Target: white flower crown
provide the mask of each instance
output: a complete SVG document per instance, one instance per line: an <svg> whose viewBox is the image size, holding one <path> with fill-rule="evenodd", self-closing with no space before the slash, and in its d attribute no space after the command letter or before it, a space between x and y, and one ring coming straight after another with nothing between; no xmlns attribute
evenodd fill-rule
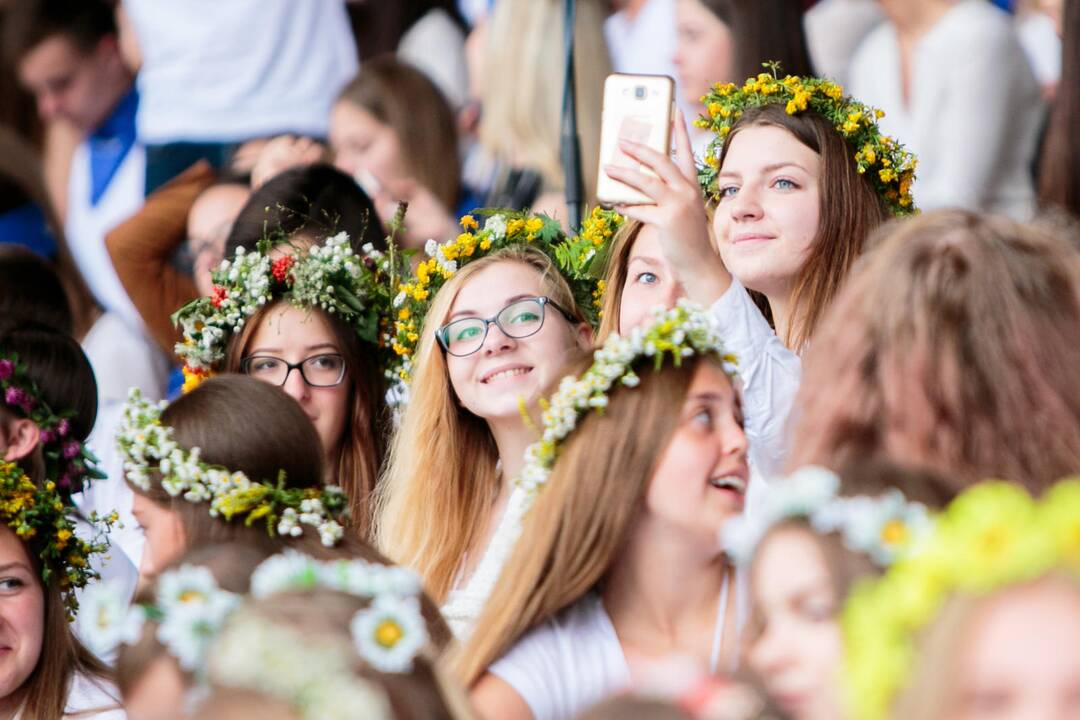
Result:
<svg viewBox="0 0 1080 720"><path fill-rule="evenodd" d="M725 371L734 376L736 360L732 355L725 354L720 336L710 316L692 303L681 301L674 309L655 308L653 322L643 328L636 328L625 338L613 333L594 354L594 363L579 377L565 376L542 412L541 439L529 446L525 453L525 465L520 476L514 480L515 486L503 516L465 592L454 593L441 610L457 636L462 634L465 620L478 615L494 587L522 532L524 520L540 491L549 479L563 441L576 427L580 419L590 411L603 412L608 403L608 394L617 381L626 387L636 387L640 380L633 367L646 358L659 370L667 357L677 366L688 356L714 355L723 363Z"/></svg>
<svg viewBox="0 0 1080 720"><path fill-rule="evenodd" d="M175 441L173 429L161 423L160 416L167 403L154 404L143 399L138 388L132 388L116 435L127 479L145 492L151 488L150 473L157 473L164 490L172 497L180 497L192 503L210 502L210 516L231 520L239 515L247 524L264 519L269 531L289 538L303 534L302 524L317 529L323 545L334 546L343 536L345 527L337 520L346 514L346 498L343 491L335 486L301 489L285 487L283 474L274 483L267 480L253 481L241 472L235 472L200 461L200 448L184 449Z"/></svg>
<svg viewBox="0 0 1080 720"><path fill-rule="evenodd" d="M421 585L416 575L407 569L357 560L321 562L293 550L268 558L256 568L251 577L251 597L259 598L282 593L327 589L371 600L369 607L356 613L350 624L353 645L358 656L381 673L410 673L414 660L428 643L427 625L420 608ZM147 619L159 623L156 636L184 670L201 674L208 651L228 619L240 605L241 596L220 589L211 572L206 567L185 565L159 576L153 604L130 606L116 583L103 582L86 589L83 600L93 620L86 629L84 641L98 656L109 654L121 644L133 644L139 641Z"/></svg>
<svg viewBox="0 0 1080 720"><path fill-rule="evenodd" d="M830 470L815 466L808 466L798 470L787 478L771 485L759 508L752 514L746 514L730 519L723 528L724 549L740 565L749 564L758 545L771 528L787 520L802 518L806 520L814 531L821 534L839 533L845 546L852 551L865 554L880 567L888 567L902 554L917 546L930 533L932 521L925 505L908 501L898 489L892 489L877 497L863 496L839 497L840 478Z"/></svg>

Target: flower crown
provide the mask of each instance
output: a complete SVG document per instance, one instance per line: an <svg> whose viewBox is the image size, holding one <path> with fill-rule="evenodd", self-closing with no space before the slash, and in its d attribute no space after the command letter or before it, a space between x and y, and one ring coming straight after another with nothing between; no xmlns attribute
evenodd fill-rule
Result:
<svg viewBox="0 0 1080 720"><path fill-rule="evenodd" d="M568 239L557 221L545 215L533 215L515 211L491 209L476 212L488 216L482 230L474 215L464 215L460 221L463 232L453 240L440 243L430 239L423 250L427 256L409 276L401 278L395 286L392 303L393 325L388 343L396 357L388 372L391 377L408 380L420 330L435 295L445 282L467 263L509 246L524 245L535 247L550 257L570 285L577 305L592 325L597 325L604 286L601 275L611 239L624 220L620 214L597 207L586 219L578 235Z"/></svg>
<svg viewBox="0 0 1080 720"><path fill-rule="evenodd" d="M319 589L339 592L370 600L370 606L356 613L350 624L352 643L357 655L378 672L405 673L412 671L414 660L428 643L427 626L420 609L421 586L418 577L407 569L356 560L322 562L292 550L264 560L251 576L251 596L259 599L286 592L307 592ZM221 589L207 567L184 565L159 576L153 602L130 606L118 583L99 583L85 593L84 605L93 620L85 630L87 645L100 654L110 653L120 645L138 643L148 620L158 623L156 637L185 671L201 674L205 670L207 653L241 604L241 596Z"/></svg>
<svg viewBox="0 0 1080 720"><path fill-rule="evenodd" d="M851 709L859 720L882 720L892 716L891 707L917 660L918 634L933 621L947 600L955 594L984 595L1007 586L1033 580L1053 571L1062 571L1080 578L1080 478L1061 480L1037 502L1022 488L1005 482L987 481L966 490L939 516L922 549L896 563L881 579L858 585L845 605L842 618L846 650L845 667Z"/></svg>
<svg viewBox="0 0 1080 720"><path fill-rule="evenodd" d="M441 610L457 635L464 630L463 620L478 613L477 603L484 603L492 591L522 532L524 520L540 491L549 479L563 441L573 432L581 418L591 411L603 412L608 403L608 394L616 383L629 387L636 387L641 381L634 368L644 362L650 362L655 369L660 369L668 357L676 367L687 357L712 355L720 359L729 375L734 375L736 361L733 355L725 354L718 332L709 315L684 300L672 309L655 308L653 322L645 328L636 328L625 338L613 333L594 354L594 363L579 377L565 376L548 402L542 402L543 409L539 440L531 444L525 451L525 464L519 477L514 479L514 488L498 526L470 582L470 592L452 597Z"/></svg>
<svg viewBox="0 0 1080 720"><path fill-rule="evenodd" d="M283 254L274 259L271 254L286 241L282 238L263 238L253 253L239 247L231 260L226 259L212 275L214 284L211 296L195 299L176 312L171 319L182 331L184 340L176 345L176 354L185 364L185 393L207 377L224 357L228 340L262 307L275 299L285 299L297 308L319 308L348 322L362 339L377 345L379 341L379 320L389 299L387 285L382 276L388 269L386 255L365 244L363 257L355 255L346 233L339 233L319 245L294 249L293 254Z"/></svg>
<svg viewBox="0 0 1080 720"><path fill-rule="evenodd" d="M87 541L77 536L75 522L68 516L71 506L52 480L46 481L43 489L39 489L15 462L0 462L0 519L24 542L35 541L39 550L42 582L48 584L55 574L70 619L78 610L76 591L87 586L91 580L99 578L98 572L91 567L90 557L104 553L108 549L107 532L116 521L115 513L105 518L92 515L89 520L95 531L94 539Z"/></svg>
<svg viewBox="0 0 1080 720"><path fill-rule="evenodd" d="M726 523L723 531L725 550L738 564L748 564L760 542L771 528L787 520L805 518L814 531L823 534L836 532L841 535L844 545L850 550L868 555L877 566L888 567L903 553L917 547L929 532L931 525L928 511L922 504L908 502L902 493L894 488L880 496L839 497L840 477L825 468L809 466L800 469L784 480L771 486L761 506L751 515L741 515Z"/></svg>
<svg viewBox="0 0 1080 720"><path fill-rule="evenodd" d="M746 110L767 105L783 105L789 116L809 110L818 113L831 123L852 148L858 172L866 176L892 213L897 216L909 215L916 211L911 194L917 163L915 156L892 138L883 134L877 123L885 114L846 95L840 85L822 78L787 76L780 80L778 64L765 64L772 71L749 79L740 87L734 84L717 84L701 99L707 112L694 122L697 127L713 131L717 136L710 143L703 168L699 172L699 180L708 195L718 197L719 159L724 145L734 125Z"/></svg>
<svg viewBox="0 0 1080 720"><path fill-rule="evenodd" d="M46 464L46 477L53 481L66 503L71 495L82 491L88 481L106 478L95 466L98 460L82 442L70 436L72 411L57 414L51 409L16 353L0 352L0 404L19 411L35 423L40 431L40 441Z"/></svg>
<svg viewBox="0 0 1080 720"><path fill-rule="evenodd" d="M344 535L344 528L338 520L346 514L346 498L343 491L334 485L321 488L286 488L282 472L275 482L250 480L246 475L200 461L200 448L184 449L175 441L173 429L161 423L160 417L166 403L153 404L143 399L138 388L132 388L117 433L117 443L123 458L123 466L128 480L143 491L151 489L150 472L156 473L164 490L172 497L180 497L192 503L210 502L210 515L230 520L243 516L246 526L262 519L266 524L268 533L295 538L303 533L302 524L316 529L324 546L333 546Z"/></svg>

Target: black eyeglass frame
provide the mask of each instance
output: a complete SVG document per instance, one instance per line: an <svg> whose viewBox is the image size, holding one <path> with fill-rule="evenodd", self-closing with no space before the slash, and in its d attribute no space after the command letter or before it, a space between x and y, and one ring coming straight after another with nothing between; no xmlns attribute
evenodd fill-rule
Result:
<svg viewBox="0 0 1080 720"><path fill-rule="evenodd" d="M253 377L249 370L251 361L262 359L271 359L283 363L287 368L285 376L281 383L275 385L282 388L287 382L293 370L299 370L303 381L310 387L326 388L339 386L344 380L347 373L347 365L343 356L339 353L321 353L305 358L297 363L290 363L282 358L270 355L252 355L241 360L241 370L243 374ZM315 384L308 379L304 370L304 364L311 360L324 357L337 357L341 362L340 375L336 381L330 384Z"/></svg>
<svg viewBox="0 0 1080 720"><path fill-rule="evenodd" d="M543 328L546 317L546 307L549 305L559 312L569 323L574 324L580 322L571 313L546 296L538 296L534 297L522 297L501 308L498 313L490 318L470 317L459 318L434 330L436 339L440 347L445 353L457 357L466 357L480 351L483 346L491 326L496 325L508 337L516 339L523 339L536 334ZM536 301L541 307L541 317L540 322L536 329L524 335L516 335L508 331L498 322L498 317L510 307L529 300ZM449 343L446 337L449 326L466 320L477 320L484 323L484 332L476 349L464 354L455 353L449 350Z"/></svg>

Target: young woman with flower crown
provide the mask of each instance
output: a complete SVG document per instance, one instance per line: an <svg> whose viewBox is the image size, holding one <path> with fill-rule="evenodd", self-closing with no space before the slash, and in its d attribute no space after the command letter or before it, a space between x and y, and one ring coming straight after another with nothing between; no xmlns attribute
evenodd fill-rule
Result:
<svg viewBox="0 0 1080 720"><path fill-rule="evenodd" d="M796 465L812 463L836 468L857 457L877 457L931 468L949 479L955 493L985 477L1015 480L1038 494L1061 477L1080 471L1080 317L1080 257L1064 231L954 210L928 213L882 233L823 321L818 336L822 342L807 353L805 382L796 404L792 460Z"/></svg>
<svg viewBox="0 0 1080 720"><path fill-rule="evenodd" d="M536 433L522 418L522 406L535 413L542 390L558 377L565 362L587 349L592 333L581 308L592 299L576 282L573 289L554 258L564 239L555 220L506 212L493 215L482 230L469 215L463 220L467 230L458 240L434 248L402 293L395 344L399 351L413 353L407 343L414 343L415 359L411 361L410 400L395 436L379 502L378 545L388 556L419 573L429 594L440 603L455 634L466 633L481 608L494 579L487 571L487 546L512 496L513 480L521 471L524 451ZM428 301L432 278L440 280L449 276Z"/></svg>
<svg viewBox="0 0 1080 720"><path fill-rule="evenodd" d="M75 341L52 330L21 329L0 334L0 594L0 624L3 628L4 671L0 676L0 717L57 720L71 712L113 720L123 719L106 667L81 644L71 623L78 609L78 595L98 574L109 524L94 517L78 519L71 495L95 477L92 457L81 446L96 416L96 392L88 362ZM78 409L57 414L50 408L61 397L75 402Z"/></svg>
<svg viewBox="0 0 1080 720"><path fill-rule="evenodd" d="M971 487L953 501L940 516L920 549L893 567L879 581L857 588L843 610L846 680L852 717L869 720L977 720L981 718L1031 718L1063 720L1080 716L1080 539L1080 479L1073 478L1057 483L1036 500L1016 484L988 481Z"/></svg>
<svg viewBox="0 0 1080 720"><path fill-rule="evenodd" d="M748 478L747 449L738 397L717 335L704 314L679 307L625 340L614 336L590 359L574 367L583 373L563 379L543 416L542 439L529 448L519 484L526 492L527 503L514 509L516 526L500 532L492 542L504 561L498 584L455 664L481 715L492 718L570 718L600 700L635 683L656 660L675 652L714 672L733 668L737 657L741 589L719 543L722 526L741 512Z"/></svg>
<svg viewBox="0 0 1080 720"><path fill-rule="evenodd" d="M858 581L877 576L921 539L929 530L929 512L942 508L951 497L943 480L935 476L880 462L847 467L840 476L820 467L806 467L773 485L757 513L736 519L725 528L725 548L749 576L752 612L745 639L744 662L756 681L765 689L771 701L793 720L838 720L845 717L841 679L843 648L840 614L844 601Z"/></svg>
<svg viewBox="0 0 1080 720"><path fill-rule="evenodd" d="M782 78L763 73L742 86L718 85L707 95L708 116L698 122L716 133L700 177L709 201L704 202L684 122L675 122L676 162L635 143L623 143L623 150L655 174L612 165L604 169L610 176L646 194L651 203L619 209L630 220L616 241L606 279L603 335L638 325L655 304L670 306L682 295L712 309L732 352L740 358L753 464L766 478L784 471L788 443L785 426L801 372L800 356L871 232L891 216L910 214L914 160L878 131L873 110L844 95L837 85L814 78Z"/></svg>

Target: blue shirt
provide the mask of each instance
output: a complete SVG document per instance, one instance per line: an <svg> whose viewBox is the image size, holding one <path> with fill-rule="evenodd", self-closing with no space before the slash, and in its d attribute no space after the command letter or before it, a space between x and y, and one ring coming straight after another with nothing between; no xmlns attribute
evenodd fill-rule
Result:
<svg viewBox="0 0 1080 720"><path fill-rule="evenodd" d="M137 91L133 86L104 121L87 139L91 177L91 205L97 205L126 156L136 141L136 127L135 120L139 100Z"/></svg>

